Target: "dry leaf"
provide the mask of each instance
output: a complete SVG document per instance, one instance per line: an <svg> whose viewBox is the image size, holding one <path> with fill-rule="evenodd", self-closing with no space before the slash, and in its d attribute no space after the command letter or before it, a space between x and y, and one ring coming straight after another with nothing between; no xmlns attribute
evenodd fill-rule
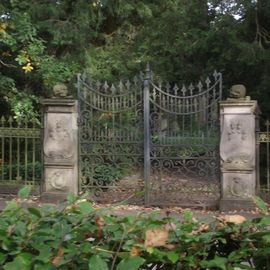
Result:
<svg viewBox="0 0 270 270"><path fill-rule="evenodd" d="M197 234L204 232L205 232L209 229L209 225L208 224L204 224L204 223L202 224L197 228L191 231L193 232L189 233L192 235Z"/></svg>
<svg viewBox="0 0 270 270"><path fill-rule="evenodd" d="M141 251L139 247L135 246L133 246L130 252L130 256L132 257L139 256L140 252Z"/></svg>
<svg viewBox="0 0 270 270"><path fill-rule="evenodd" d="M221 217L220 220L226 223L242 224L246 219L244 216L238 215L225 215Z"/></svg>
<svg viewBox="0 0 270 270"><path fill-rule="evenodd" d="M171 250L175 248L177 246L173 244L167 244L164 246L167 250Z"/></svg>
<svg viewBox="0 0 270 270"><path fill-rule="evenodd" d="M146 235L144 244L145 248L152 247L156 247L165 246L168 239L169 234L167 229L162 227L160 228L156 228L150 229L146 231Z"/></svg>
<svg viewBox="0 0 270 270"><path fill-rule="evenodd" d="M95 221L97 226L97 237L101 237L102 235L102 231L104 226L104 222L103 218L98 216Z"/></svg>
<svg viewBox="0 0 270 270"><path fill-rule="evenodd" d="M176 230L176 225L173 223L168 223L164 225L164 229L168 231L172 230Z"/></svg>
<svg viewBox="0 0 270 270"><path fill-rule="evenodd" d="M57 255L50 260L51 263L55 265L57 265L58 264L60 260L63 255L63 252L61 248L60 247L57 251Z"/></svg>

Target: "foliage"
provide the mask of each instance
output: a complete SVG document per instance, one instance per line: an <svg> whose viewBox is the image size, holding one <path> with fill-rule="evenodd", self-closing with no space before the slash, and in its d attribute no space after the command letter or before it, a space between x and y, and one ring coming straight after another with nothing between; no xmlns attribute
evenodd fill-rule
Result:
<svg viewBox="0 0 270 270"><path fill-rule="evenodd" d="M94 169L94 174L93 172L92 178L100 185L104 186L108 186L112 184L114 182L121 179L124 175L124 172L125 170L119 166L111 164L97 164Z"/></svg>
<svg viewBox="0 0 270 270"><path fill-rule="evenodd" d="M9 99L11 110L14 114L14 118L19 121L26 121L30 119L34 124L40 125L40 113L37 109L37 106L40 105L39 100L36 96L32 95L27 95L27 94L23 92L19 92L15 90L14 90Z"/></svg>
<svg viewBox="0 0 270 270"><path fill-rule="evenodd" d="M58 208L45 204L38 208L23 208L15 200L8 203L4 210L0 214L0 260L1 268L5 270L20 269L26 270L55 269L95 269L99 270L114 269L119 270L128 269L132 270L141 269L228 269L269 269L269 260L270 218L266 216L247 221L243 216L222 216L206 223L199 222L194 219L190 211L184 211L181 216L181 221L168 217L158 220L155 212L145 215L118 217L109 214L111 209L96 209L83 197L79 198L69 194L68 201ZM19 196L24 200L29 193L29 188L19 191Z"/></svg>
<svg viewBox="0 0 270 270"><path fill-rule="evenodd" d="M4 164L2 168L0 168L0 172L2 173L1 171L3 167L3 173L4 179L9 179L9 174L11 170L12 179L14 180L15 179L19 181L22 180L26 180L26 179L30 181L33 179L34 176L35 180L40 180L41 178L42 170L42 166L41 162L36 161L35 163L28 162L26 166L24 164L20 164L19 166L16 164L12 164L11 166L7 164ZM19 179L17 179L17 172L19 172Z"/></svg>
<svg viewBox="0 0 270 270"><path fill-rule="evenodd" d="M42 96L48 96L51 88L57 82L67 82L72 89L72 79L77 72L86 69L94 78L113 81L122 77L128 77L142 69L146 61L150 61L157 76L170 81L196 80L216 69L223 72L225 89L228 89L232 84L239 83L245 84L252 98L259 99L264 115L270 111L267 102L269 98L270 40L270 9L268 0L242 0L236 1L214 0L206 1L144 0L132 1L128 0L70 1L3 0L0 4L0 38L1 62L0 87L2 95L6 95L10 89L15 88L20 92Z"/></svg>

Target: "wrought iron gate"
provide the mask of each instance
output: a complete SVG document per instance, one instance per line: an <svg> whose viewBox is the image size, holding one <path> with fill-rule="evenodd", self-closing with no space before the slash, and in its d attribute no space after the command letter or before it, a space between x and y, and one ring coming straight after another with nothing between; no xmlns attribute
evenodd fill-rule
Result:
<svg viewBox="0 0 270 270"><path fill-rule="evenodd" d="M80 190L89 190L94 199L104 202L109 202L120 201L132 197L136 191L142 190L144 186L141 172L143 160L143 113L142 78L136 77L131 81L121 81L117 84L108 85L108 82L91 81L85 76L78 76L79 116L79 168ZM144 196L136 197L136 201Z"/></svg>
<svg viewBox="0 0 270 270"><path fill-rule="evenodd" d="M219 164L219 130L218 103L222 95L222 75L216 72L203 83L199 82L196 86L192 85L180 87L166 82L159 82L155 83L151 75L151 71L147 69L144 75L134 78L133 82L128 81L124 83L120 81L118 85L89 81L83 76L78 76L78 92L80 107L80 150L80 173L79 177L81 190L90 190L94 197L103 201L117 201L129 198L137 191L144 190L144 197L146 205L197 205L212 201L216 202L220 195ZM138 201L142 201L142 197L137 197Z"/></svg>
<svg viewBox="0 0 270 270"><path fill-rule="evenodd" d="M206 80L204 85L201 81L195 86L191 83L187 88L184 84L181 88L176 84L173 85L167 82L160 81L156 84L150 78L149 86L144 89L146 93L145 106L149 114L146 114L144 118L146 129L149 129L150 139L145 148L146 150L149 146L150 152L145 154L145 160L149 159L149 168L146 164L145 169L149 171L145 173L146 183L148 184L146 200L146 204L167 204L193 206L204 205L211 202L215 204L220 195L219 164L219 114L218 103L222 95L222 78L220 73L214 72L213 77Z"/></svg>

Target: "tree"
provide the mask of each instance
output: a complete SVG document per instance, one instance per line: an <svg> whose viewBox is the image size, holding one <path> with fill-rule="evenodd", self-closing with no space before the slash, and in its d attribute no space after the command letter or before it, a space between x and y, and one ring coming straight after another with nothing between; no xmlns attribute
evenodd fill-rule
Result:
<svg viewBox="0 0 270 270"><path fill-rule="evenodd" d="M33 0L26 1L12 0L1 1L0 34L1 64L0 85L2 97L10 98L10 91L43 96L48 95L51 88L57 82L69 83L71 89L73 84L72 80L77 72L87 70L94 78L113 81L123 77L128 77L143 69L146 62L150 61L156 76L172 81L196 81L216 69L223 72L225 89L236 83L244 83L253 99L258 99L265 115L270 112L265 101L269 99L270 39L270 5L268 0L211 0L207 1L169 0L165 1L161 0L80 0L76 1L66 0L55 1Z"/></svg>

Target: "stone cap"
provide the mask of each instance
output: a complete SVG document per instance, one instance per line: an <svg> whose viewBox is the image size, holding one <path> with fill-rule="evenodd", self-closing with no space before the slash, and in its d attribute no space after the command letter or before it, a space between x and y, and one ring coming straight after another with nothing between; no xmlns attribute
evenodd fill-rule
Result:
<svg viewBox="0 0 270 270"><path fill-rule="evenodd" d="M262 114L261 113L261 111L258 105L257 100L249 100L247 101L239 100L236 102L237 101L223 100L225 101L220 101L219 104L220 109L231 108L242 108L242 109L246 108L250 108L251 112L252 113L256 115ZM240 114L243 112L239 111L239 115Z"/></svg>
<svg viewBox="0 0 270 270"><path fill-rule="evenodd" d="M69 106L73 106L76 102L77 100L76 99L66 98L48 98L46 99L42 99L41 102L42 105L55 105L60 106L58 105L62 106L60 105Z"/></svg>

